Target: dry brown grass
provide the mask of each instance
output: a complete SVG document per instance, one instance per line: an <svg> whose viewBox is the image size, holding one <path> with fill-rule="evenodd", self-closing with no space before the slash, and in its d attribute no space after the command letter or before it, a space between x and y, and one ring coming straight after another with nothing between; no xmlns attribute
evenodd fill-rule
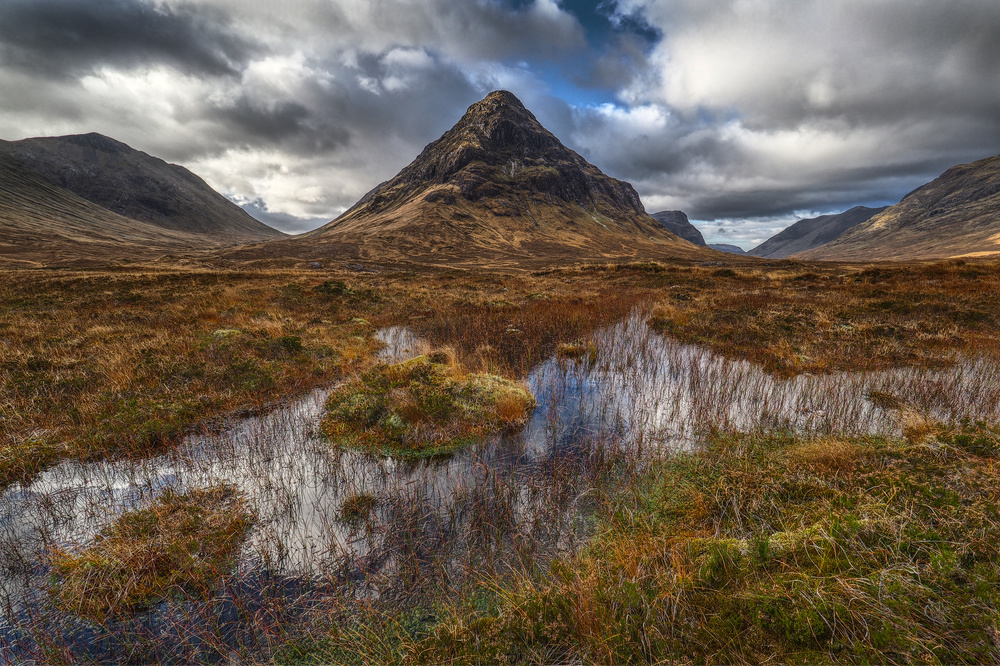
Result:
<svg viewBox="0 0 1000 666"><path fill-rule="evenodd" d="M793 468L797 467L820 474L835 476L842 475L849 475L854 472L862 453L855 444L841 439L822 439L802 443L789 449L788 456Z"/></svg>
<svg viewBox="0 0 1000 666"><path fill-rule="evenodd" d="M997 328L1000 323L1000 267L994 263L949 262L929 265L881 267L811 266L788 261L766 266L747 265L733 269L664 270L659 274L668 283L649 321L655 329L685 341L707 345L726 355L748 359L781 376L839 370L871 370L908 365L938 366L950 363L957 354L996 354L1000 348Z"/></svg>
<svg viewBox="0 0 1000 666"><path fill-rule="evenodd" d="M59 459L144 456L176 441L184 433L234 414L251 413L368 367L378 346L371 336L380 325L408 324L440 346L452 346L449 362L518 379L562 343L580 338L625 314L653 291L606 284L602 276L540 276L428 270L418 273L403 269L356 273L341 270L285 269L218 270L187 267L138 266L128 268L62 271L6 271L0 275L0 484L26 480Z"/></svg>
<svg viewBox="0 0 1000 666"><path fill-rule="evenodd" d="M377 294L333 297L310 291L313 286L299 274L178 272L6 273L0 281L0 396L0 485L27 478L50 461L67 456L84 458L144 454L172 441L197 424L233 413L252 412L331 380L367 360L377 346L371 338L372 326L354 319L371 314Z"/></svg>
<svg viewBox="0 0 1000 666"><path fill-rule="evenodd" d="M224 487L214 487L181 495L168 491L154 506L125 514L99 534L91 546L77 553L56 550L53 557L56 572L55 595L60 606L75 614L101 623L106 616L115 616L152 604L170 594L187 593L203 597L216 586L220 578L226 575L251 521L251 514L235 490Z"/></svg>
<svg viewBox="0 0 1000 666"><path fill-rule="evenodd" d="M58 459L142 455L175 441L182 433L231 414L253 412L368 366L376 346L371 336L378 326L406 323L436 346L451 346L455 361L469 369L518 379L551 354L570 356L585 348L592 332L656 301L649 321L658 331L760 364L775 374L946 364L957 354L996 354L1000 321L1000 269L996 263L947 263L906 267L849 267L735 259L729 268L679 262L594 265L535 273L376 268L373 272L299 268L227 270L154 266L86 271L7 271L0 280L0 485L26 479Z"/></svg>

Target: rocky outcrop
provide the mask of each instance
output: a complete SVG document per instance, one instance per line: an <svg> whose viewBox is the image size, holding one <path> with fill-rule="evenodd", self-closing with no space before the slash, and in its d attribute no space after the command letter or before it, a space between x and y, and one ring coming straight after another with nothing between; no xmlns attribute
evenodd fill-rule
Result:
<svg viewBox="0 0 1000 666"><path fill-rule="evenodd" d="M705 246L706 243L702 234L695 226L691 224L687 215L682 211L675 210L671 211L662 211L651 214L651 217L656 220L672 233L696 245Z"/></svg>

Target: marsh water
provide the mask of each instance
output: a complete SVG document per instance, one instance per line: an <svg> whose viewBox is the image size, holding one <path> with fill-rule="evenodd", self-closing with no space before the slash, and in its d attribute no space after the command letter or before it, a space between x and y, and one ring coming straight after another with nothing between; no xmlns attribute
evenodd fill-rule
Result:
<svg viewBox="0 0 1000 666"><path fill-rule="evenodd" d="M522 432L494 437L448 458L407 462L336 448L317 434L327 390L316 390L267 414L234 422L221 432L192 435L167 454L144 460L63 463L43 473L27 487L11 486L0 497L0 661L28 662L60 655L68 662L87 659L99 662L220 660L263 650L288 621L324 604L404 595L432 583L454 583L466 571L526 567L578 546L587 533L592 480L611 464L640 465L651 457L697 446L708 432L787 430L820 435L898 434L902 412L880 408L867 397L877 392L900 397L909 411L945 421L969 418L996 421L1000 415L1000 371L994 363L967 358L944 370L909 369L776 379L749 363L727 359L651 332L638 314L595 334L596 361L549 358L524 378L538 405ZM49 602L49 560L52 550L83 547L124 511L147 506L168 489L183 491L223 483L239 488L253 509L255 522L236 569L212 599L169 602L101 629L59 611ZM395 362L426 351L427 345L407 328L379 330L385 362ZM371 512L346 519L343 504L359 497L370 498Z"/></svg>

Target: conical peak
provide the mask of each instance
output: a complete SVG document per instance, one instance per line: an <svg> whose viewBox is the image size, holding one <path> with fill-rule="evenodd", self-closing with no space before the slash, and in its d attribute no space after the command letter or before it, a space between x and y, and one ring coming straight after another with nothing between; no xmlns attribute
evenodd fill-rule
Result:
<svg viewBox="0 0 1000 666"><path fill-rule="evenodd" d="M511 92L504 90L497 90L490 93L480 101L470 107L468 112L477 115L490 115L510 111L522 113L529 113L521 101Z"/></svg>
<svg viewBox="0 0 1000 666"><path fill-rule="evenodd" d="M516 96L505 90L490 92L485 98L471 106L452 131L463 137L463 143L477 144L485 151L501 159L509 159L509 152L520 154L561 147L557 139L546 130Z"/></svg>
<svg viewBox="0 0 1000 666"><path fill-rule="evenodd" d="M446 206L457 205L469 206L492 216L530 218L532 206L562 207L562 217L571 219L585 209L587 223L594 223L593 212L611 220L630 220L647 231L660 229L646 215L632 186L609 177L564 145L536 119L512 93L500 90L491 93L468 109L464 116L440 138L427 146L415 160L391 180L377 187L336 221L337 225L351 224L352 220L402 209L417 200L428 206L444 200Z"/></svg>

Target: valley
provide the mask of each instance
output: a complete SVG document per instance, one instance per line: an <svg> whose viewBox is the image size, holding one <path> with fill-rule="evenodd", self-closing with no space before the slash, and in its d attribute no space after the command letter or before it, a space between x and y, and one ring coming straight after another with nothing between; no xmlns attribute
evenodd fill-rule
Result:
<svg viewBox="0 0 1000 666"><path fill-rule="evenodd" d="M1000 658L1000 508L1000 267L990 247L996 213L994 159L956 168L887 209L862 208L800 221L753 250L710 244L681 210L648 214L636 191L566 147L511 93L497 90L478 102L413 161L329 223L294 237L268 228L188 171L99 134L33 139L0 144L0 573L0 663L546 664L671 663L986 663Z"/></svg>
<svg viewBox="0 0 1000 666"><path fill-rule="evenodd" d="M530 663L570 655L593 662L685 653L750 662L769 654L877 655L886 648L905 651L928 630L902 591L890 616L882 606L841 609L856 588L820 588L826 603L809 622L843 622L815 635L797 633L798 598L764 591L767 576L856 576L854 586L955 553L938 540L913 551L870 551L883 529L922 530L949 510L951 529L984 535L967 542L952 531L946 542L965 558L919 583L942 604L940 655L972 655L980 641L966 611L990 597L956 595L950 575L988 581L991 462L1000 403L997 372L1000 267L986 262L843 266L785 261L768 264L689 261L615 263L504 272L382 266L225 270L157 264L125 269L4 273L3 446L5 594L4 650L20 659L55 653L108 662L139 649L151 660L204 661L223 654L288 663L383 661L497 660L516 644ZM446 457L396 466L391 458L338 449L316 432L327 388L364 369L444 348L466 371L495 373L525 384L538 403L525 430L484 440ZM252 521L231 555L195 587L165 589L137 607L97 606L79 617L69 588L54 602L37 572L53 539L70 558L117 518L157 503L166 489L179 494L201 488L234 488ZM899 514L913 493L935 492L939 475L950 474L948 501L924 515ZM649 619L632 626L617 584L594 583L627 577ZM656 614L661 594L675 595L689 631ZM852 553L820 567L794 554L812 551ZM882 643L857 639L858 626L885 620ZM754 642L734 651L722 638L728 631L753 632ZM836 521L868 520L876 505L883 520L845 533ZM664 632L649 648L623 631ZM751 606L731 606L733 586ZM772 493L787 498L773 517ZM37 515L41 521L22 525L15 515ZM851 648L831 647L851 636Z"/></svg>

